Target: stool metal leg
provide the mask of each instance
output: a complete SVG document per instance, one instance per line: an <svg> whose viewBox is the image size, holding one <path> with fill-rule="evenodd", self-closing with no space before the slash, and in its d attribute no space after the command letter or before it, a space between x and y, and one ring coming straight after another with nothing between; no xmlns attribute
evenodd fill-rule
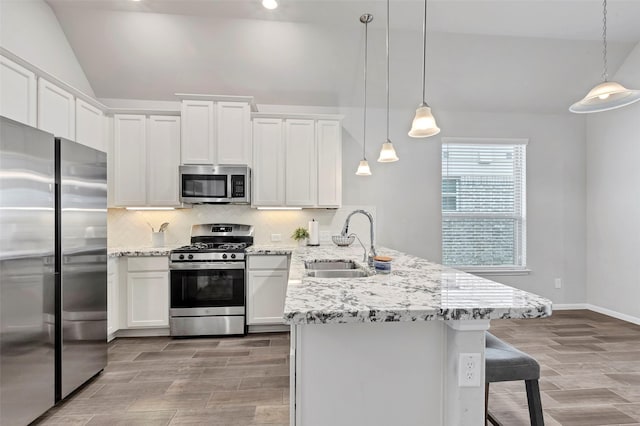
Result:
<svg viewBox="0 0 640 426"><path fill-rule="evenodd" d="M488 411L489 388L489 383L486 383L485 388L485 426L489 426L487 425L490 424L494 426L503 426L495 417L493 414Z"/></svg>
<svg viewBox="0 0 640 426"><path fill-rule="evenodd" d="M531 426L544 426L544 421L538 380L525 380L525 384L526 388L529 411Z"/></svg>

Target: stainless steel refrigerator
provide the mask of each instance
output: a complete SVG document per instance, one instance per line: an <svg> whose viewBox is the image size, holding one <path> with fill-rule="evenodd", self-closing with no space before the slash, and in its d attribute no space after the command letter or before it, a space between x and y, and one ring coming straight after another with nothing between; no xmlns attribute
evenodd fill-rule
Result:
<svg viewBox="0 0 640 426"><path fill-rule="evenodd" d="M0 424L10 426L28 424L104 368L107 358L106 329L106 154L71 141L56 138L52 135L0 116Z"/></svg>

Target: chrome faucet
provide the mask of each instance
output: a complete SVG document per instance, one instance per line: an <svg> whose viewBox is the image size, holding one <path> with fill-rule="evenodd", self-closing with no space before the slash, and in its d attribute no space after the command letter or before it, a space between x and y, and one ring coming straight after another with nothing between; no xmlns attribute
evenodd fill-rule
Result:
<svg viewBox="0 0 640 426"><path fill-rule="evenodd" d="M368 262L368 255L366 247L364 245L356 233L352 233L348 235L350 236L354 236L357 240L363 249L364 252L363 257L363 262Z"/></svg>
<svg viewBox="0 0 640 426"><path fill-rule="evenodd" d="M359 213L365 215L369 219L370 225L370 242L371 244L369 252L366 255L367 262L370 267L373 267L374 263L373 259L377 254L374 245L374 220L372 215L368 212L360 209L361 210L356 210L349 214L346 219L342 230L341 235L346 237L348 234L349 225L351 217L355 214Z"/></svg>

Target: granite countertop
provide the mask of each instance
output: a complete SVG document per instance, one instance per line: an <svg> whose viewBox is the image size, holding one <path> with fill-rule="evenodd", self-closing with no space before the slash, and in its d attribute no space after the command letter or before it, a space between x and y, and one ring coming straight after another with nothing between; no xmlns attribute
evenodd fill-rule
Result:
<svg viewBox="0 0 640 426"><path fill-rule="evenodd" d="M363 251L361 247L340 247L330 245L317 247L301 247L293 250L284 311L284 322L293 324L410 321L539 318L551 315L552 302L542 297L397 251L382 247L377 249L378 254L392 257L392 272L388 275L373 275L361 278L314 278L306 276L304 261L314 259L348 259L356 261L362 268L372 273L363 260Z"/></svg>
<svg viewBox="0 0 640 426"><path fill-rule="evenodd" d="M145 246L147 247L109 247L107 251L109 257L134 257L157 256L169 256L171 250L179 246L155 247Z"/></svg>
<svg viewBox="0 0 640 426"><path fill-rule="evenodd" d="M246 255L291 255L293 251L296 247L292 246L272 245L252 245L246 249Z"/></svg>

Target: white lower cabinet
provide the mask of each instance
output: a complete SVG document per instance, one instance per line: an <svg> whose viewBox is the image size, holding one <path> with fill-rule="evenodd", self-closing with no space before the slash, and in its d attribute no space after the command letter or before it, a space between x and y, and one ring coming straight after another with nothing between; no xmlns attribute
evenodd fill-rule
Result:
<svg viewBox="0 0 640 426"><path fill-rule="evenodd" d="M284 324L283 317L284 304L287 288L289 260L287 256L275 255L250 255L248 259L247 290L247 325L275 325Z"/></svg>
<svg viewBox="0 0 640 426"><path fill-rule="evenodd" d="M119 297L118 286L119 282L118 277L118 264L119 258L112 258L108 260L107 269L107 332L108 336L112 336L119 328Z"/></svg>
<svg viewBox="0 0 640 426"><path fill-rule="evenodd" d="M129 257L126 280L127 296L127 327L131 328L150 327L169 327L169 280L168 257Z"/></svg>

